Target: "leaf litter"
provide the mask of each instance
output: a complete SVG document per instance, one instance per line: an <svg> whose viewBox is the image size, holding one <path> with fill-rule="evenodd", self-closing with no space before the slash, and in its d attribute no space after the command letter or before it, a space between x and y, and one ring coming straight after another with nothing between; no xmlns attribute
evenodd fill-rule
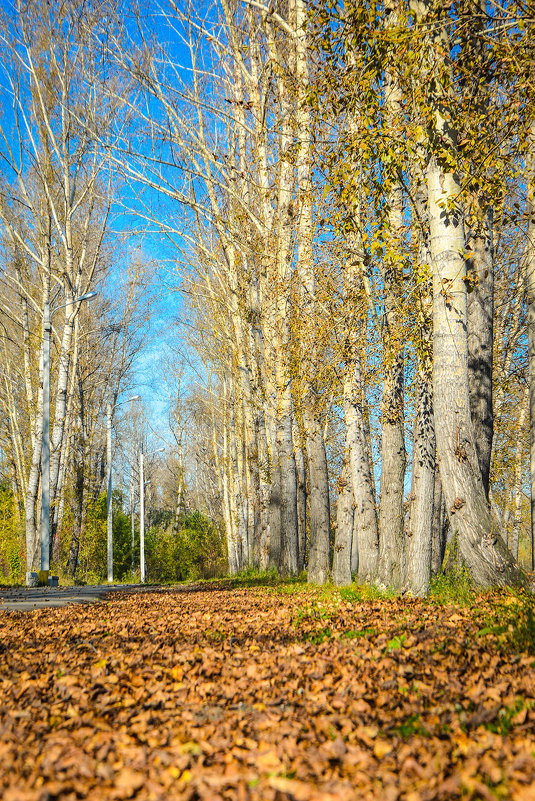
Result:
<svg viewBox="0 0 535 801"><path fill-rule="evenodd" d="M481 595L472 609L408 599L345 601L338 595L322 600L307 590L288 595L259 589L222 589L217 586L200 591L165 590L157 594L119 596L104 604L22 613L6 612L0 618L0 780L4 801L131 799L201 801L304 801L498 799L535 801L535 661L529 641L518 637L517 608L503 595ZM495 625L497 608L512 612Z"/></svg>

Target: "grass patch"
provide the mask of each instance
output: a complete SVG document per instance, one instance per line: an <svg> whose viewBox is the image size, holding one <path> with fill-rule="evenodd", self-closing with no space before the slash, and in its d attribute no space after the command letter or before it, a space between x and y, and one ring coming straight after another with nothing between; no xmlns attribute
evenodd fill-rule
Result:
<svg viewBox="0 0 535 801"><path fill-rule="evenodd" d="M368 628L361 630L348 630L341 635L342 638L353 640L351 639L356 639L363 638L376 635L377 631L373 628Z"/></svg>
<svg viewBox="0 0 535 801"><path fill-rule="evenodd" d="M438 603L443 604L455 603L464 606L469 606L474 603L477 593L467 569L463 567L448 572L439 574L431 579L429 595L430 599Z"/></svg>
<svg viewBox="0 0 535 801"><path fill-rule="evenodd" d="M391 589L382 589L374 585L368 585L355 583L346 587L336 588L341 599L346 602L355 603L374 601L377 600L383 600L396 597L396 592Z"/></svg>
<svg viewBox="0 0 535 801"><path fill-rule="evenodd" d="M320 644L326 640L332 639L333 635L332 629L329 627L327 627L322 629L314 631L304 633L302 639L309 642L316 644Z"/></svg>
<svg viewBox="0 0 535 801"><path fill-rule="evenodd" d="M254 568L248 568L238 572L234 575L229 577L228 580L233 586L238 587L271 586L275 585L283 580L278 574L276 569L272 568L268 570L261 570Z"/></svg>
<svg viewBox="0 0 535 801"><path fill-rule="evenodd" d="M397 733L405 740L407 740L416 735L428 737L430 736L428 730L422 725L419 714L413 714L398 725L394 727L391 731Z"/></svg>
<svg viewBox="0 0 535 801"><path fill-rule="evenodd" d="M404 634L398 636L394 636L387 644L386 648L386 652L390 653L397 650L401 650L406 639L406 635Z"/></svg>
<svg viewBox="0 0 535 801"><path fill-rule="evenodd" d="M224 582L235 588L263 587L287 594L299 593L307 587L306 573L303 572L297 576L284 576L279 574L275 567L267 570L262 570L255 568L247 568L234 575L222 580L215 580L219 583Z"/></svg>

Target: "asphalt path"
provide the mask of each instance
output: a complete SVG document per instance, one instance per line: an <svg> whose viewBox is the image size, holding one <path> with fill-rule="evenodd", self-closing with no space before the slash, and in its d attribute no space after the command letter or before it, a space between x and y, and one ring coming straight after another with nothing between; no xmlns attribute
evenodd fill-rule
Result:
<svg viewBox="0 0 535 801"><path fill-rule="evenodd" d="M0 587L0 611L29 611L40 609L63 607L69 604L94 603L108 599L115 593L125 593L148 592L162 590L159 586L133 585L93 585L69 587Z"/></svg>

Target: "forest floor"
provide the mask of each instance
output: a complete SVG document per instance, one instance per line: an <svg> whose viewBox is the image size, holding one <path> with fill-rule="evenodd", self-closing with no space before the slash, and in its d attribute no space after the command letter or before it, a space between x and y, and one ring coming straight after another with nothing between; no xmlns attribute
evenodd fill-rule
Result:
<svg viewBox="0 0 535 801"><path fill-rule="evenodd" d="M474 595L465 603L367 597L357 588L321 590L295 585L244 588L228 582L164 589L158 594L116 595L102 603L28 612L6 611L0 615L0 788L4 788L3 801L40 801L88 799L287 801L494 799L535 800L535 626L532 599L508 592Z"/></svg>

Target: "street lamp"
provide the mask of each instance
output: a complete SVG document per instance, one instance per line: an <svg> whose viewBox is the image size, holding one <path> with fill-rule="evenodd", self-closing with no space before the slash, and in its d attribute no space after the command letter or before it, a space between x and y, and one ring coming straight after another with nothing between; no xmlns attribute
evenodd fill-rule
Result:
<svg viewBox="0 0 535 801"><path fill-rule="evenodd" d="M140 579L141 583L145 583L145 551L144 528L144 495L145 483L150 483L144 481L144 460L143 445L140 449L139 460L140 486ZM150 452L147 456L154 455L152 454L166 450L162 447Z"/></svg>
<svg viewBox="0 0 535 801"><path fill-rule="evenodd" d="M134 576L135 548L135 463L136 457L135 444L134 444L132 464L131 467L131 477L130 500L131 528L131 565L132 581Z"/></svg>
<svg viewBox="0 0 535 801"><path fill-rule="evenodd" d="M108 583L113 583L113 516L112 493L112 414L114 409L125 403L140 400L142 396L136 395L112 405L109 401L107 407L107 577Z"/></svg>
<svg viewBox="0 0 535 801"><path fill-rule="evenodd" d="M64 307L94 298L99 293L95 291L84 294L51 310L48 302L44 303L43 316L43 359L42 434L41 470L41 580L48 579L48 574L50 567L50 456L50 344L51 320L54 313Z"/></svg>

